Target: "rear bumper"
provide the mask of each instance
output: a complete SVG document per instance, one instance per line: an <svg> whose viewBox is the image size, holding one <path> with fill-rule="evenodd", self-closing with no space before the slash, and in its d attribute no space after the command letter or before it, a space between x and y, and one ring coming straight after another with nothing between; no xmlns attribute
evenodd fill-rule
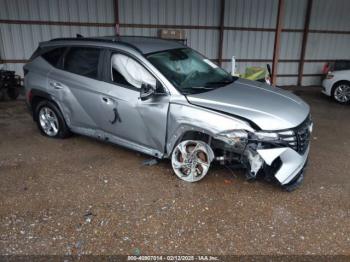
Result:
<svg viewBox="0 0 350 262"><path fill-rule="evenodd" d="M263 149L256 150L260 156L265 162L267 165L271 165L279 157L282 163L280 167L276 172L274 176L279 181L281 185L286 185L292 182L301 174L306 164L308 157L310 147L309 145L307 149L303 155L301 155L292 149L288 147L283 148Z"/></svg>

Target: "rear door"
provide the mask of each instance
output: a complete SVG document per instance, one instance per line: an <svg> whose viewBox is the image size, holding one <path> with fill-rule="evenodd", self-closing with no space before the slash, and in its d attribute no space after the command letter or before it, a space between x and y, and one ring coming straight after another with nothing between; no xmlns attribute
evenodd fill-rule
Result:
<svg viewBox="0 0 350 262"><path fill-rule="evenodd" d="M97 47L81 46L73 46L68 49L58 65L58 69L53 69L49 74L49 87L51 92L59 104L69 126L75 128L98 129L99 109L99 104L97 99L105 91L99 87L100 80L101 76L100 61L102 58L102 49Z"/></svg>

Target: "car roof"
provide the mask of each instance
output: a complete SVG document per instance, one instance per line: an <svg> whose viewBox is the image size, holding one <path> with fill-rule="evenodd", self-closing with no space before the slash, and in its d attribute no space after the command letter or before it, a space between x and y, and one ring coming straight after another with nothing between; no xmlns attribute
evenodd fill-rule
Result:
<svg viewBox="0 0 350 262"><path fill-rule="evenodd" d="M65 38L59 38L53 39L49 42L50 44L57 41L62 41L69 42L71 41L75 43L78 42L86 42L84 41L93 42L103 42L115 44L119 44L126 45L133 48L137 50L143 54L148 54L168 50L182 48L187 47L179 42L181 41L161 39L154 37L130 36L105 36L103 37L87 37Z"/></svg>

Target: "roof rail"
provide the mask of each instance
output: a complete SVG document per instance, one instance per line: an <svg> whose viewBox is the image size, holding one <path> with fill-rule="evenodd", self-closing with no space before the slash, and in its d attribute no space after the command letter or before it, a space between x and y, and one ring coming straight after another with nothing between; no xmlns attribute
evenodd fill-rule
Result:
<svg viewBox="0 0 350 262"><path fill-rule="evenodd" d="M74 37L60 38L56 38L49 40L49 42L64 41L84 41L97 42L112 43L116 43L133 48L134 49L142 54L142 52L140 49L133 45L129 43L121 41L120 40L118 36L114 36L116 37L110 39L108 38L100 38L86 37L88 38L82 37Z"/></svg>

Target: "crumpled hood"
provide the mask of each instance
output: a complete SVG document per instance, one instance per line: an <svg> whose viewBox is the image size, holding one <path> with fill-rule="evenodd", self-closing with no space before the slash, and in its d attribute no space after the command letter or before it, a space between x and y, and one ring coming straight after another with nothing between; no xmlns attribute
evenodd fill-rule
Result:
<svg viewBox="0 0 350 262"><path fill-rule="evenodd" d="M303 122L309 114L310 110L309 106L301 99L290 92L258 82L243 79L239 79L231 84L214 90L203 93L191 95L187 95L188 101L192 104L224 112L244 118L253 122L263 130L279 130L292 128L297 126Z"/></svg>

